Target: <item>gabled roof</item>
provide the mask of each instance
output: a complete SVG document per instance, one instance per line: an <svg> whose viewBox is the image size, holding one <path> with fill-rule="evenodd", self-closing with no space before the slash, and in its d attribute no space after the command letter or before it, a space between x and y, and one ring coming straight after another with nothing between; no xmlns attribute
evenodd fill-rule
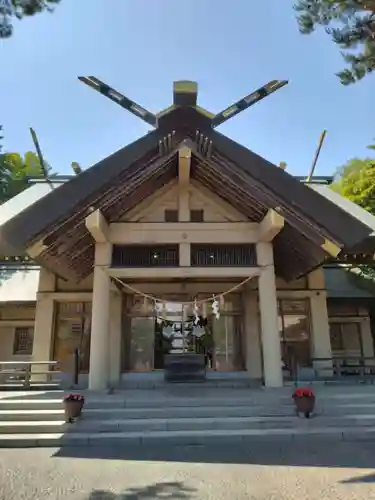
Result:
<svg viewBox="0 0 375 500"><path fill-rule="evenodd" d="M92 210L101 209L108 221L118 221L122 215L177 176L178 168L178 149L182 141L188 141L192 151L191 176L237 208L252 221L260 222L269 208L274 208L285 218L286 224L274 241L275 263L277 273L286 279L296 278L322 263L328 255L325 244L328 240L344 252L368 237L371 231L367 225L325 196L294 178L288 173L228 138L212 129L208 121L194 109L181 107L159 119L159 128L124 148L52 191L0 227L0 254L20 254L33 244L42 240L45 249L37 259L39 263L68 278L82 278L92 271L94 242L85 225L85 218Z"/></svg>
<svg viewBox="0 0 375 500"><path fill-rule="evenodd" d="M299 182L284 170L279 168L225 136L215 131L211 133L216 148L221 155L239 167L251 177L253 183L258 183L258 189L264 192L265 189L286 207L280 212L287 219L289 214L296 212L307 216L311 225L321 230L323 234L341 243L341 246L349 248L363 239L369 234L368 228L351 214L347 212L333 202L313 191L305 184Z"/></svg>
<svg viewBox="0 0 375 500"><path fill-rule="evenodd" d="M348 268L340 266L330 266L324 268L325 285L327 293L327 297L330 299L375 299L374 295L366 285L366 279L362 277L353 275ZM362 281L363 285L361 287L360 285Z"/></svg>
<svg viewBox="0 0 375 500"><path fill-rule="evenodd" d="M8 254L12 248L12 255L18 255L23 253L30 240L73 212L76 206L89 197L93 196L115 177L120 174L122 170L128 170L139 158L145 158L154 150L157 155L158 137L157 132L151 132L128 146L116 152L74 178L70 181L61 185L58 189L50 192L23 211L19 213L0 227L0 254Z"/></svg>
<svg viewBox="0 0 375 500"><path fill-rule="evenodd" d="M338 193L331 189L327 185L317 184L307 184L310 188L317 192L336 205L346 212L349 213L359 221L367 226L371 232L371 233L375 233L375 218L372 214L361 207L349 199L344 197Z"/></svg>
<svg viewBox="0 0 375 500"><path fill-rule="evenodd" d="M60 183L53 183L49 184L45 182L37 182L28 188L6 202L0 206L0 226L4 224L29 207L37 201L45 196L60 185Z"/></svg>

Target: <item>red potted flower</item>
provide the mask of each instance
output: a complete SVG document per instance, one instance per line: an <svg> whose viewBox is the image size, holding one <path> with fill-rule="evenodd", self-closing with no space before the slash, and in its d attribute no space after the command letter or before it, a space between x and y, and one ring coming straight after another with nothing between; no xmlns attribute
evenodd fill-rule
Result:
<svg viewBox="0 0 375 500"><path fill-rule="evenodd" d="M310 388L299 387L294 390L293 397L295 404L297 413L303 413L306 418L309 418L314 409L315 403L315 396L313 392Z"/></svg>
<svg viewBox="0 0 375 500"><path fill-rule="evenodd" d="M64 405L66 420L67 422L72 423L76 418L80 417L85 400L83 395L75 394L70 394L64 397Z"/></svg>

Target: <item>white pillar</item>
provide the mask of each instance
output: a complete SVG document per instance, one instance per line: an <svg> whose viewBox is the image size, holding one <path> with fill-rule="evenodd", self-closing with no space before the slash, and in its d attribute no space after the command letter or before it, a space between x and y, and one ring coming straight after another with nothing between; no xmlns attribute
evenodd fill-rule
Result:
<svg viewBox="0 0 375 500"><path fill-rule="evenodd" d="M256 292L254 291L245 290L242 297L243 299L244 321L245 346L246 360L246 369L250 379L262 379L262 361L259 328L259 313Z"/></svg>
<svg viewBox="0 0 375 500"><path fill-rule="evenodd" d="M53 299L47 296L38 298L36 306L36 310L34 330L33 355L33 361L48 361L52 359L52 336L53 330L54 308L54 303Z"/></svg>
<svg viewBox="0 0 375 500"><path fill-rule="evenodd" d="M191 264L191 247L190 243L180 243L179 246L179 265L185 267L189 267Z"/></svg>
<svg viewBox="0 0 375 500"><path fill-rule="evenodd" d="M327 306L327 296L325 288L324 274L322 269L317 269L308 275L308 285L312 292L310 300L311 334L312 358L331 358L332 354L330 336L330 331ZM314 361L314 368L318 376L332 376L332 360L325 361Z"/></svg>
<svg viewBox="0 0 375 500"><path fill-rule="evenodd" d="M49 361L53 359L53 351L54 315L54 302L49 293L54 292L56 279L54 275L41 267L39 278L38 292L37 296L34 329L34 333L32 357L32 361ZM36 365L32 367L32 373L44 372L51 367L44 365ZM32 381L46 382L49 378L45 375L33 375Z"/></svg>
<svg viewBox="0 0 375 500"><path fill-rule="evenodd" d="M180 184L178 194L178 218L179 222L190 222L190 202L189 181L189 177L186 178L186 174L190 176L190 158L191 152L187 151L180 151L180 154L186 155L181 160L180 156L179 168ZM190 243L179 243L179 266L189 267L191 264L191 248Z"/></svg>
<svg viewBox="0 0 375 500"><path fill-rule="evenodd" d="M53 347L54 307L54 301L48 297L41 297L37 299L35 320L34 329L34 334L32 358L33 361L41 361L45 362L53 359ZM51 368L48 364L36 365L32 366L32 373L45 372ZM47 382L49 377L45 373L42 375L33 375L32 381Z"/></svg>
<svg viewBox="0 0 375 500"><path fill-rule="evenodd" d="M256 244L258 264L261 268L261 273L259 277L259 302L263 358L264 372L265 387L281 387L283 382L280 339L278 321L278 317L275 276L273 260L273 248L271 243L263 243L261 242Z"/></svg>
<svg viewBox="0 0 375 500"><path fill-rule="evenodd" d="M94 390L102 390L106 388L108 381L109 359L110 292L110 278L107 271L107 267L110 263L112 246L108 243L96 243L95 254L95 264L93 276L93 289L92 312L89 373L89 389Z"/></svg>
<svg viewBox="0 0 375 500"><path fill-rule="evenodd" d="M109 345L110 343L109 352L109 382L112 387L118 386L120 382L121 368L121 345L122 323L122 295L118 292L111 291L110 310L110 334Z"/></svg>
<svg viewBox="0 0 375 500"><path fill-rule="evenodd" d="M332 360L319 361L319 358L332 358L332 354L330 338L330 331L328 317L326 292L314 292L310 299L310 307L312 334L312 350L313 358L318 358L318 360L314 362L314 368L317 374L321 376L332 376Z"/></svg>
<svg viewBox="0 0 375 500"><path fill-rule="evenodd" d="M360 324L361 337L362 339L363 353L364 357L370 358L374 358L374 346L371 329L371 323L369 317L365 317ZM370 359L365 362L365 366L374 366L374 359Z"/></svg>

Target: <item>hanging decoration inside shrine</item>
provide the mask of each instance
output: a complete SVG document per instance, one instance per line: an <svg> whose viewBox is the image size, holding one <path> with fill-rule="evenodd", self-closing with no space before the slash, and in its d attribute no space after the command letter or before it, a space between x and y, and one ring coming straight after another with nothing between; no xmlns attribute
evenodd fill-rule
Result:
<svg viewBox="0 0 375 500"><path fill-rule="evenodd" d="M225 300L224 295L220 295L219 297L219 301L221 310L224 310L225 302Z"/></svg>
<svg viewBox="0 0 375 500"><path fill-rule="evenodd" d="M207 324L207 305L211 305L212 315L218 320L220 317L220 311L224 310L225 300L225 296L239 289L251 279L255 276L250 276L238 284L223 293L206 298L197 300L197 297L192 301L179 301L174 303L182 305L182 321L178 322L186 328L203 327ZM139 290L115 277L112 277L113 280L117 281L124 287L129 289L135 294L143 297L142 311L146 314L149 310L150 303L152 304L157 323L172 327L177 321L167 320L167 302L154 296L144 293ZM192 309L193 315L188 317L188 308ZM175 302L167 301L172 304Z"/></svg>
<svg viewBox="0 0 375 500"><path fill-rule="evenodd" d="M202 315L205 319L207 316L207 306L206 302L203 302L202 305Z"/></svg>
<svg viewBox="0 0 375 500"><path fill-rule="evenodd" d="M197 325L198 325L200 320L199 315L199 310L196 299L194 301L194 318L194 324Z"/></svg>
<svg viewBox="0 0 375 500"><path fill-rule="evenodd" d="M216 319L218 319L220 318L219 303L216 298L217 297L213 296L212 307L212 312Z"/></svg>
<svg viewBox="0 0 375 500"><path fill-rule="evenodd" d="M193 314L188 319L188 311L186 303L182 303L182 319L181 324L189 324L191 323L195 326L203 326L207 321L207 314L206 301L202 305L202 311L199 310L199 308L196 298L193 303ZM168 320L167 316L166 303L162 301L157 303L155 300L154 310L158 324L162 323L165 325L172 324L176 323L176 320ZM215 296L213 295L211 304L212 314L217 320L220 318L220 308L223 308L224 300L222 296L219 296L219 302Z"/></svg>
<svg viewBox="0 0 375 500"><path fill-rule="evenodd" d="M143 303L141 307L141 310L143 314L147 314L148 310L148 298L144 296L143 299Z"/></svg>
<svg viewBox="0 0 375 500"><path fill-rule="evenodd" d="M162 302L162 317L163 321L166 321L167 317L166 304L165 302Z"/></svg>

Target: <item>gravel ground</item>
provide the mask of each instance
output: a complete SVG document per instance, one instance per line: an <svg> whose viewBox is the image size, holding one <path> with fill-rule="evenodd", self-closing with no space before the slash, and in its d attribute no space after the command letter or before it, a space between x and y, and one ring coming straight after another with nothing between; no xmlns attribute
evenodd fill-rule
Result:
<svg viewBox="0 0 375 500"><path fill-rule="evenodd" d="M85 500L128 500L165 498L169 499L292 500L366 500L375 499L375 444L367 443L308 443L276 444L260 443L226 446L167 448L146 447L132 448L82 448L6 450L0 450L0 500L56 499Z"/></svg>

